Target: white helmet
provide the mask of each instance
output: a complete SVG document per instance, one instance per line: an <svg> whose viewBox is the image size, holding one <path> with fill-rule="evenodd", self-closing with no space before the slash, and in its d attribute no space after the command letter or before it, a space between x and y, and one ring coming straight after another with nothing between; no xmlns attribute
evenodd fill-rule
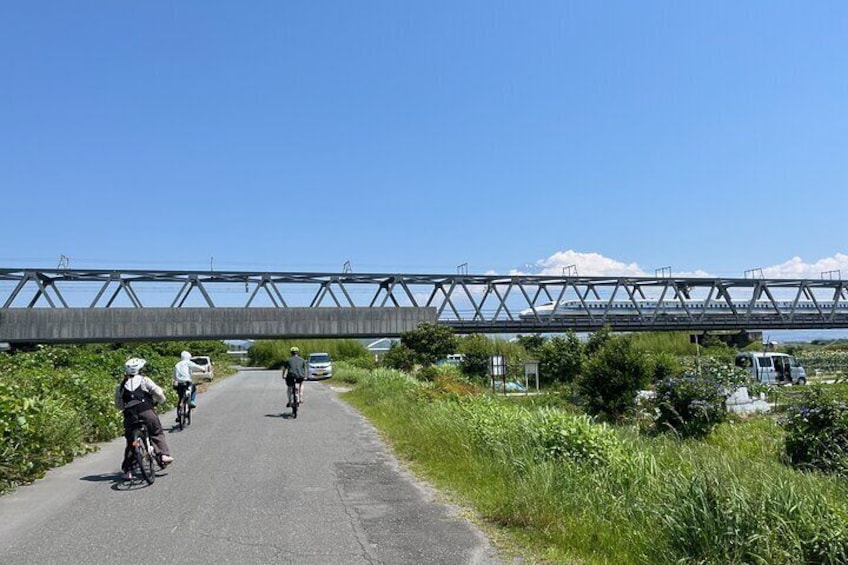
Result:
<svg viewBox="0 0 848 565"><path fill-rule="evenodd" d="M184 360L189 360L191 357L191 353L187 351L182 351L180 357L181 355L181 360L186 361Z"/></svg>
<svg viewBox="0 0 848 565"><path fill-rule="evenodd" d="M136 375L140 373L142 369L146 364L146 361L142 358L137 358L133 357L126 361L125 366L125 374L130 375Z"/></svg>

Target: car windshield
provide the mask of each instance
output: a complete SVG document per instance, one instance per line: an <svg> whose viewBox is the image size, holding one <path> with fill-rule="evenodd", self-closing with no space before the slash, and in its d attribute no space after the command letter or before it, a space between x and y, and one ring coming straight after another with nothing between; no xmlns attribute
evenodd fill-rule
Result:
<svg viewBox="0 0 848 565"><path fill-rule="evenodd" d="M315 355L310 355L309 360L310 363L326 363L330 362L330 356L327 354L313 354Z"/></svg>
<svg viewBox="0 0 848 565"><path fill-rule="evenodd" d="M199 365L204 365L208 364L209 360L208 358L204 357L198 357L190 359L194 362Z"/></svg>

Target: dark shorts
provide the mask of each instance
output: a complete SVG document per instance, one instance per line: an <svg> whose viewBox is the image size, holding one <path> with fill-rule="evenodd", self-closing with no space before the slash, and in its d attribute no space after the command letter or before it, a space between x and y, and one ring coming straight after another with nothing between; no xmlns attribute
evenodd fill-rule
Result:
<svg viewBox="0 0 848 565"><path fill-rule="evenodd" d="M300 383L304 382L305 378L303 377L290 376L286 376L286 382L287 386L291 386L296 383Z"/></svg>

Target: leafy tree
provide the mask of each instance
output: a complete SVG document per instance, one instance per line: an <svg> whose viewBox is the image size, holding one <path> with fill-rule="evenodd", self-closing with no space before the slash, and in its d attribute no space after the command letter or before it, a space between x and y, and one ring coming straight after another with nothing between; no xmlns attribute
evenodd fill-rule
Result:
<svg viewBox="0 0 848 565"><path fill-rule="evenodd" d="M451 328L439 324L421 323L416 330L405 332L401 335L401 344L414 351L417 357L416 361L423 365L429 365L455 351L457 347L457 339Z"/></svg>
<svg viewBox="0 0 848 565"><path fill-rule="evenodd" d="M408 347L402 344L393 343L390 349L382 356L382 362L385 366L407 372L411 372L415 366L417 357L414 351Z"/></svg>
<svg viewBox="0 0 848 565"><path fill-rule="evenodd" d="M475 377L484 379L488 376L489 370L489 359L492 354L493 349L493 345L487 337L479 334L475 334L466 337L460 341L458 348L464 356L461 366L462 372L469 377Z"/></svg>
<svg viewBox="0 0 848 565"><path fill-rule="evenodd" d="M594 356L590 358L582 375L577 381L578 390L585 400L587 409L590 414L601 416L610 421L617 422L621 420L633 410L638 391L646 387L650 380L650 369L645 354L635 348L627 337L619 336L609 336Z"/></svg>
<svg viewBox="0 0 848 565"><path fill-rule="evenodd" d="M591 358L609 341L612 336L611 329L608 325L603 327L590 335L585 347L585 353L587 357Z"/></svg>
<svg viewBox="0 0 848 565"><path fill-rule="evenodd" d="M539 375L540 381L547 384L558 383L571 383L582 371L585 358L583 345L573 331L568 331L564 337L556 336L544 343L539 351L540 355Z"/></svg>
<svg viewBox="0 0 848 565"><path fill-rule="evenodd" d="M516 338L518 343L528 352L532 354L538 355L540 350L547 340L539 334L533 335L527 336L520 335Z"/></svg>

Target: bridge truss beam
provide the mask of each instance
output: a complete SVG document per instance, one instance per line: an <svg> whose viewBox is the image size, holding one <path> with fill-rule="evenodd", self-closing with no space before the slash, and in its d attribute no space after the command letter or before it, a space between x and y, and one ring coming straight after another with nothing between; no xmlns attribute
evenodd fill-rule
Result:
<svg viewBox="0 0 848 565"><path fill-rule="evenodd" d="M848 289L842 280L660 277L608 277L440 274L318 273L224 271L20 269L0 268L0 311L17 308L269 308L436 308L438 321L462 332L507 333L593 331L605 325L621 331L739 329L832 329L848 327ZM669 315L669 304L676 311Z"/></svg>

